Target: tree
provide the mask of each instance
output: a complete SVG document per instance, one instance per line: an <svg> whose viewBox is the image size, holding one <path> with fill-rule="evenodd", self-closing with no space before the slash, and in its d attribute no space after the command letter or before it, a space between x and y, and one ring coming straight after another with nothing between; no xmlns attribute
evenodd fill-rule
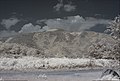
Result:
<svg viewBox="0 0 120 81"><path fill-rule="evenodd" d="M117 18L116 16L115 18L110 24L110 26L108 26L106 32L110 32L110 35L115 39L120 41L120 14Z"/></svg>
<svg viewBox="0 0 120 81"><path fill-rule="evenodd" d="M92 43L91 46L90 45L88 52L89 50L90 56L91 57L98 59L114 59L114 55L113 57L112 52L114 51L113 47L114 49L113 45L116 43L108 41L109 40L105 38L101 38L101 39L96 42L97 43Z"/></svg>
<svg viewBox="0 0 120 81"><path fill-rule="evenodd" d="M91 44L91 46L89 48L89 52L91 57L98 58L106 58L118 60L120 61L120 16L116 17L115 18L110 24L107 28L108 29L104 32L109 32L109 33L115 40L115 44L110 43L109 44L107 40L103 39L102 39L96 43Z"/></svg>
<svg viewBox="0 0 120 81"><path fill-rule="evenodd" d="M118 59L120 62L120 14L117 18L116 16L115 19L111 22L109 28L108 26L106 32L110 32L110 35L116 40L117 40L116 44L114 45L114 49L113 54L115 55L115 59Z"/></svg>

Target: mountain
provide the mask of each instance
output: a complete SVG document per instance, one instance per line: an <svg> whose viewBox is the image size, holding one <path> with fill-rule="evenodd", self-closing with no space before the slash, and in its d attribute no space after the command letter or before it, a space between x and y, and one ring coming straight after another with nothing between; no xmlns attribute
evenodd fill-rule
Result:
<svg viewBox="0 0 120 81"><path fill-rule="evenodd" d="M9 56L10 55L22 55L20 56L26 55L24 56L30 55L42 57L63 57L74 58L89 57L89 50L88 50L91 45L91 44L96 43L103 39L104 39L109 43L114 44L115 42L115 40L110 36L106 34L93 32L89 31L77 32L71 32L61 31L56 30L56 31L38 32L22 34L17 35L13 37L7 38L2 39L4 40L3 42L1 37L1 41L2 41L0 44L0 54Z"/></svg>

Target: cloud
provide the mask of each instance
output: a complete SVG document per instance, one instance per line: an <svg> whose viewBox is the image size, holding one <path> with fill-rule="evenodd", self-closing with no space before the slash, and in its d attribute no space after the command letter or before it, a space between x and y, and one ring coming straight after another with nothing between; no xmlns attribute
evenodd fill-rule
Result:
<svg viewBox="0 0 120 81"><path fill-rule="evenodd" d="M57 4L53 7L55 10L55 11L59 11L63 10L67 12L71 12L76 10L76 6L74 5L73 4L73 3L69 1L66 5L65 3L64 5L63 0L59 0Z"/></svg>
<svg viewBox="0 0 120 81"><path fill-rule="evenodd" d="M87 30L99 24L103 24L108 25L110 21L110 20L101 19L97 19L92 17L88 17L84 18L78 15L76 16L72 16L68 17L65 19L59 19L61 18L53 19L49 19L45 21L45 23L49 28L50 29L54 28L63 29L69 31L82 31Z"/></svg>
<svg viewBox="0 0 120 81"><path fill-rule="evenodd" d="M16 18L10 18L8 19L3 19L1 23L1 25L3 25L6 29L10 29L10 27L18 23L20 20Z"/></svg>
<svg viewBox="0 0 120 81"><path fill-rule="evenodd" d="M91 17L87 17L83 18L82 16L77 15L75 16L71 16L67 17L60 19L62 18L50 19L37 20L36 24L40 24L38 25L34 25L31 23L25 24L20 27L21 29L19 31L15 32L15 29L11 30L10 31L10 26L12 29L11 25L5 27L9 28L6 30L5 29L1 31L0 32L0 37L6 37L15 35L21 33L27 33L40 32L47 31L53 29L62 29L68 31L74 31L76 32L81 31L90 30L90 29L95 27L97 29L97 25L101 24L102 27L103 24L105 28L105 25L108 25L111 20L101 19L99 19ZM41 23L45 25L42 27ZM15 19L14 18L12 22L15 20L17 19ZM16 22L20 22L22 21L18 21ZM100 27L98 28L99 30L100 28ZM12 24L13 25L16 23ZM16 29L18 26L16 28L16 26L15 24ZM9 19L8 20L9 22Z"/></svg>
<svg viewBox="0 0 120 81"><path fill-rule="evenodd" d="M56 11L60 11L63 6L63 4L59 3L53 7Z"/></svg>
<svg viewBox="0 0 120 81"><path fill-rule="evenodd" d="M0 37L7 37L15 35L17 35L17 32L13 31L3 30L4 31L0 31Z"/></svg>
<svg viewBox="0 0 120 81"><path fill-rule="evenodd" d="M64 6L64 10L68 12L75 11L76 10L76 6L75 5L67 4L65 5Z"/></svg>
<svg viewBox="0 0 120 81"><path fill-rule="evenodd" d="M44 27L44 29L41 29L41 26L37 25L34 26L32 23L27 23L29 24L25 24L20 31L16 32L13 30L4 30L0 31L0 37L8 37L16 35L20 33L29 33L38 32L42 32L46 30L47 30L48 27Z"/></svg>
<svg viewBox="0 0 120 81"><path fill-rule="evenodd" d="M19 32L20 33L28 33L37 32L41 32L45 30L41 29L41 26L37 25L34 26L32 23L27 23L29 24L25 24Z"/></svg>

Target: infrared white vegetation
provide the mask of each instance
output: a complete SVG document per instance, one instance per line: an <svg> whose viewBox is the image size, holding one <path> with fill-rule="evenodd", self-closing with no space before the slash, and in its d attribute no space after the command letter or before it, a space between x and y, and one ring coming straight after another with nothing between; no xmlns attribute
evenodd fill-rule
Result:
<svg viewBox="0 0 120 81"><path fill-rule="evenodd" d="M29 69L56 69L69 68L67 69L72 68L83 68L87 67L85 68L89 67L93 68L98 67L111 67L119 65L115 63L116 62L112 60L100 59L96 59L80 58L82 59L78 58L74 59L70 58L41 58L29 56L25 56L27 57L17 58L19 59L11 58L7 58L3 57L3 59L1 56L0 61L0 69L3 70L14 70L18 69L16 70Z"/></svg>

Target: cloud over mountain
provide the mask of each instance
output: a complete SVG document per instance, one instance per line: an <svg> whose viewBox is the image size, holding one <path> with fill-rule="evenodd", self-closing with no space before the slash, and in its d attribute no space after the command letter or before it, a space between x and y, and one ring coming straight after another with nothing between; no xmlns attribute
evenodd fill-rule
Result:
<svg viewBox="0 0 120 81"><path fill-rule="evenodd" d="M15 34L15 36L17 32L17 34L20 33L29 33L38 32L49 31L51 29L62 29L68 31L76 31L74 32L81 31L89 30L94 27L98 28L97 27L97 25L102 24L100 25L104 25L104 28L106 24L107 26L111 20L101 19L99 19L91 17L87 17L83 18L82 16L78 15L74 16L70 16L63 18L47 19L40 20L36 20L36 23L30 23L28 20L28 22L21 20L20 20L17 18L15 18L3 19L1 23L4 27L5 27L7 28L1 31L0 32L0 37L2 37L11 36ZM18 23L22 23L21 25ZM14 30L16 29L17 31ZM13 27L14 25L14 29ZM102 29L102 26L101 27Z"/></svg>
<svg viewBox="0 0 120 81"><path fill-rule="evenodd" d="M49 29L56 28L63 29L69 31L83 31L91 28L99 24L105 24L105 25L109 24L110 20L101 19L97 19L92 17L88 17L84 18L78 15L76 16L72 16L62 19L58 18L54 19L49 19L45 21L44 21L49 28Z"/></svg>
<svg viewBox="0 0 120 81"><path fill-rule="evenodd" d="M34 26L32 23L27 23L29 24L25 24L19 32L20 33L27 33L38 32L42 32L43 30L42 31L41 26L37 25Z"/></svg>

